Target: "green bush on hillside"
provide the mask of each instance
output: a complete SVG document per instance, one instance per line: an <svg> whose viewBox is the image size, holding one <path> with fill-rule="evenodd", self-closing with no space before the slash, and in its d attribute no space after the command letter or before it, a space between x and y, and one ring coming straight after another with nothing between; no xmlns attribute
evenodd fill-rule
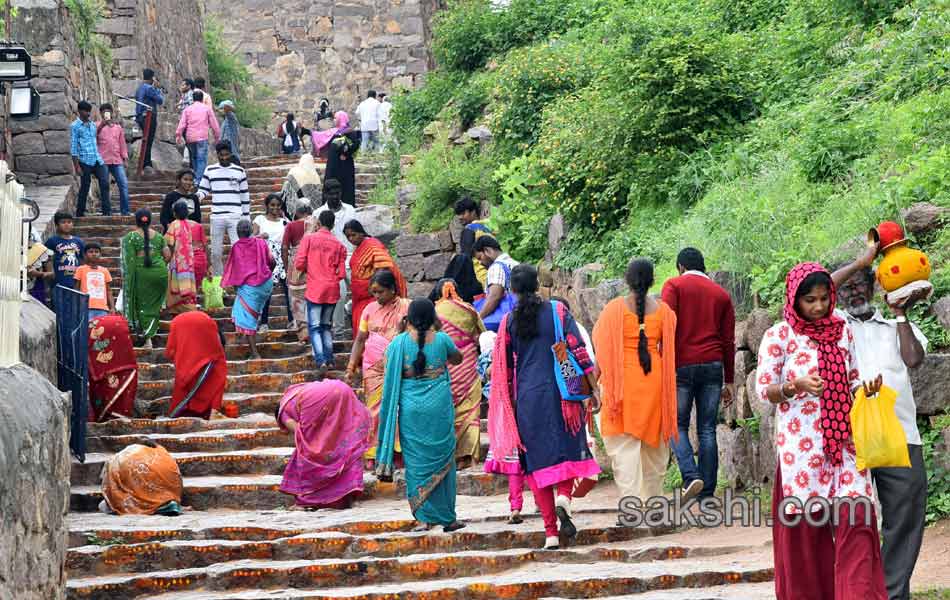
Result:
<svg viewBox="0 0 950 600"><path fill-rule="evenodd" d="M273 114L266 101L273 95L272 90L256 82L247 66L225 42L221 25L209 17L205 24L204 36L209 74L209 83L212 95L218 101L229 99L234 102L236 115L240 123L246 127L255 128L267 126Z"/></svg>

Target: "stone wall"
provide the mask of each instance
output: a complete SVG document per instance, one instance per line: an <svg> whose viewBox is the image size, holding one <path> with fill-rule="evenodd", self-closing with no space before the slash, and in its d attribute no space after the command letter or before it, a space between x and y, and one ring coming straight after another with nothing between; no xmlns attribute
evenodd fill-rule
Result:
<svg viewBox="0 0 950 600"><path fill-rule="evenodd" d="M69 125L75 117L76 102L84 98L96 101L111 95L110 82L96 58L80 51L76 42L74 28L62 0L13 0L17 13L13 25L13 37L24 44L33 57L33 84L41 96L41 116L37 121L11 122L17 179L24 183L38 182L53 185L68 185L72 180L72 163L69 153Z"/></svg>
<svg viewBox="0 0 950 600"><path fill-rule="evenodd" d="M70 401L67 396L61 393L39 373L23 364L0 370L0 475L4 483L0 488L0 540L0 598L22 600L57 600L65 598L67 529L66 517L69 497L70 457L68 446Z"/></svg>
<svg viewBox="0 0 950 600"><path fill-rule="evenodd" d="M207 64L203 36L203 22L198 0L107 0L107 17L101 20L96 31L108 39L112 48L113 61L110 71L114 93L132 98L140 82L143 68L152 68L160 85L166 88L168 99L162 113L174 114L174 109L179 99L178 83L185 78L208 77ZM121 100L117 105L121 115L134 115L134 104Z"/></svg>
<svg viewBox="0 0 950 600"><path fill-rule="evenodd" d="M427 48L429 20L439 4L438 0L351 0L344 2L325 0L235 0L205 0L206 12L223 24L226 38L250 67L257 79L275 90L275 110L281 113L292 110L308 126L321 98L327 97L334 108L352 112L369 89L389 92L401 87L412 88L420 83L432 63Z"/></svg>
<svg viewBox="0 0 950 600"><path fill-rule="evenodd" d="M20 313L20 360L37 371L53 384L57 384L56 316L50 309L31 296L21 304Z"/></svg>

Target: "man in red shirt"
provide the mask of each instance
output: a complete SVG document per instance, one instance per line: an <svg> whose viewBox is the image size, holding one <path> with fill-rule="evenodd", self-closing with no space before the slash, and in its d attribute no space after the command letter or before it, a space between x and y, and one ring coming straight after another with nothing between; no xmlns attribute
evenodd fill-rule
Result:
<svg viewBox="0 0 950 600"><path fill-rule="evenodd" d="M333 211L324 211L318 215L319 229L315 232L307 235L302 239L294 261L294 266L298 271L306 274L306 290L308 330L316 364L320 371L324 372L335 365L333 350L332 319L335 306L340 299L340 281L345 278L347 252L345 247L332 233L336 216Z"/></svg>
<svg viewBox="0 0 950 600"><path fill-rule="evenodd" d="M717 484L718 464L718 449L716 436L719 402L728 407L733 400L735 315L733 304L729 294L706 275L703 255L696 248L685 248L678 254L677 267L680 275L667 281L662 290L662 298L677 314L676 345L678 419L679 440L673 446L682 477L684 501L697 495L701 499L713 496ZM697 431L699 443L697 466L688 434L691 412L695 401L697 415Z"/></svg>

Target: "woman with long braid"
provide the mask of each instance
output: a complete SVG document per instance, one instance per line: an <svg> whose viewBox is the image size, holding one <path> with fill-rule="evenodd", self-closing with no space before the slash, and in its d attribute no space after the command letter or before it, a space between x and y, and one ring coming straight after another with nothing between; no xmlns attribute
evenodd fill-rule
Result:
<svg viewBox="0 0 950 600"><path fill-rule="evenodd" d="M386 352L385 378L380 408L376 474L385 479L391 478L397 430L404 462L408 501L414 517L418 522L417 530L426 530L440 524L447 533L465 526L456 519L455 415L447 365L459 365L463 357L450 337L440 330L434 304L429 299L416 299L410 304L402 332L392 340Z"/></svg>
<svg viewBox="0 0 950 600"><path fill-rule="evenodd" d="M629 263L625 278L631 293L607 303L594 328L593 342L597 350L600 381L604 395L604 408L601 414L601 430L606 450L611 459L615 480L622 496L640 498L645 504L650 498L662 495L662 480L667 467L672 439L678 439L677 418L675 356L676 315L668 305L650 296L649 291L655 281L653 263L646 259L635 259Z"/></svg>
<svg viewBox="0 0 950 600"><path fill-rule="evenodd" d="M493 457L519 457L522 469L543 518L546 537L544 549L558 549L561 537L570 538L576 536L576 528L571 519L569 504L555 504L555 492L569 502L575 479L596 476L601 470L589 449L584 424L590 411L598 410L599 400L593 366L574 320L562 303L544 301L538 294L538 272L533 266L522 264L511 270L511 286L518 299L515 309L502 318L493 350L488 422L491 453ZM557 343L556 326L561 327L567 345L575 357L593 391L592 401L575 402L563 399L557 383L552 346Z"/></svg>
<svg viewBox="0 0 950 600"><path fill-rule="evenodd" d="M171 259L171 253L162 234L151 228L152 216L150 210L142 208L135 212L135 227L121 239L121 260L123 276L123 309L131 330L145 337L145 348L150 349L152 345L151 338L158 332L160 311L165 301L168 279L167 261Z"/></svg>

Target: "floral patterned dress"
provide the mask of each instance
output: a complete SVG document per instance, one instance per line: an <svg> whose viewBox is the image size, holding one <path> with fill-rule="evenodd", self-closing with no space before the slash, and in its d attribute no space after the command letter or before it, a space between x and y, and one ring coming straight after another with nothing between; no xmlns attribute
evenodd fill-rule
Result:
<svg viewBox="0 0 950 600"><path fill-rule="evenodd" d="M808 498L872 497L873 492L869 470L857 470L854 443L850 440L845 444L841 465L832 465L822 452L822 431L820 398L804 392L777 405L775 439L777 458L781 474L783 498L795 496L803 507ZM761 400L768 403L766 390L769 385L789 382L801 377L819 374L818 345L808 337L796 334L784 320L766 331L759 350L756 378L756 390ZM861 384L851 328L845 326L839 345L845 352L848 367L847 378L849 390ZM786 514L801 512L794 504L786 507Z"/></svg>

